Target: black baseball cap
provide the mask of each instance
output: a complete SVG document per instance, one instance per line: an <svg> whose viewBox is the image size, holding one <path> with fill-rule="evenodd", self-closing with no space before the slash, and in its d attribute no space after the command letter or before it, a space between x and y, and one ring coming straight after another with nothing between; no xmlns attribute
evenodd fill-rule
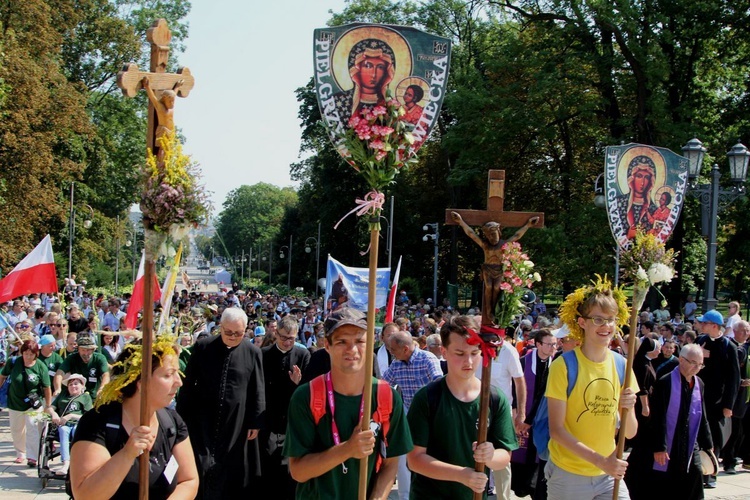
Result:
<svg viewBox="0 0 750 500"><path fill-rule="evenodd" d="M367 321L365 313L350 307L344 307L332 313L326 320L324 324L325 334L326 338L330 338L337 328L346 325L352 325L365 330L367 329Z"/></svg>

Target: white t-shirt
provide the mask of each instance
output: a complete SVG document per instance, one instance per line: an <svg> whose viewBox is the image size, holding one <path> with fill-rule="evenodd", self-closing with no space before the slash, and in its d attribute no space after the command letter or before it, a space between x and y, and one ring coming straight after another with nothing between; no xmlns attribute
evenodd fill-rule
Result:
<svg viewBox="0 0 750 500"><path fill-rule="evenodd" d="M512 378L523 377L523 372L521 367L519 354L514 346L508 342L504 341L498 354L492 362L491 383L501 389L508 399L508 401L512 401ZM476 371L476 376L481 379L483 367L481 362Z"/></svg>
<svg viewBox="0 0 750 500"><path fill-rule="evenodd" d="M724 335L728 338L734 338L734 333L733 329L735 324L742 320L738 313L727 317Z"/></svg>

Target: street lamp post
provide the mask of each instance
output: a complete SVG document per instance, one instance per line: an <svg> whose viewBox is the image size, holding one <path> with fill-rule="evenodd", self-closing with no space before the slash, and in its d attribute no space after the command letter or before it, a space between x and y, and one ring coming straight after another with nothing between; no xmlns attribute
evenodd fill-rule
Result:
<svg viewBox="0 0 750 500"><path fill-rule="evenodd" d="M434 266L433 289L433 307L437 306L437 292L438 270L438 260L439 238L439 234L438 223L428 223L423 226L423 230L426 231L433 230L433 233L425 234L423 237L423 241L428 241L432 238L434 245Z"/></svg>
<svg viewBox="0 0 750 500"><path fill-rule="evenodd" d="M120 252L121 246L120 219L119 214L116 218L116 256L115 279L115 296L119 296L119 274ZM126 248L131 246L131 240L126 239L125 244ZM124 230L127 235L130 231Z"/></svg>
<svg viewBox="0 0 750 500"><path fill-rule="evenodd" d="M748 160L750 153L746 147L738 142L727 154L729 161L731 179L735 184L729 189L720 188L719 181L721 174L717 163L712 166L708 184L697 184L706 150L699 139L695 138L682 147L683 154L689 161L689 189L687 194L700 200L701 206L702 235L707 238L707 262L705 282L705 290L702 303L703 313L715 308L718 301L715 297L715 269L716 265L718 217L719 212L739 198L745 196L745 189L744 185L747 175Z"/></svg>
<svg viewBox="0 0 750 500"><path fill-rule="evenodd" d="M294 236L290 235L289 245L287 246L285 245L280 248L280 253L279 255L281 259L285 259L284 249L286 248L288 251L288 278L287 287L291 290L291 277L292 255L292 247L293 237Z"/></svg>
<svg viewBox="0 0 750 500"><path fill-rule="evenodd" d="M241 283L245 282L244 281L244 267L245 257L244 248L242 249L241 264ZM240 285L243 286L245 285Z"/></svg>
<svg viewBox="0 0 750 500"><path fill-rule="evenodd" d="M75 183L73 180L70 187L70 200L69 223L69 240L68 279L72 279L72 264L73 244L75 232L75 215L76 213L74 203ZM84 220L83 224L84 228L88 229L92 226L93 210L90 205L86 204L85 205L90 211L91 217Z"/></svg>
<svg viewBox="0 0 750 500"><path fill-rule="evenodd" d="M310 254L312 250L308 243L309 240L314 240L316 247L316 264L315 293L316 297L318 292L319 268L320 244L321 224L319 221L318 227L318 231L317 238L313 237L308 237L305 241L305 252Z"/></svg>

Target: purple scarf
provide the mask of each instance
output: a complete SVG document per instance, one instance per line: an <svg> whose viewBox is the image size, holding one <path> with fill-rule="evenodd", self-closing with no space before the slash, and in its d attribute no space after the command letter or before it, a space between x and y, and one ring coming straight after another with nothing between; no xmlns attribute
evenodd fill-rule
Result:
<svg viewBox="0 0 750 500"><path fill-rule="evenodd" d="M536 362L536 349L532 349L525 354L524 369L524 377L526 384L526 395L525 414L528 415L533 404L533 397L535 389L535 383L536 375L534 370ZM528 438L521 436L517 437L519 448L513 451L511 455L512 462L519 463L527 463L528 442Z"/></svg>
<svg viewBox="0 0 750 500"><path fill-rule="evenodd" d="M673 441L681 404L682 388L681 382L682 376L678 367L670 373L671 389L670 398L666 415L667 450L671 453ZM702 407L700 390L699 385L699 379L695 376L695 383L692 390L691 400L688 411L689 428L688 433L688 468L690 466L702 415ZM653 470L665 472L668 468L669 460L663 465L654 462Z"/></svg>

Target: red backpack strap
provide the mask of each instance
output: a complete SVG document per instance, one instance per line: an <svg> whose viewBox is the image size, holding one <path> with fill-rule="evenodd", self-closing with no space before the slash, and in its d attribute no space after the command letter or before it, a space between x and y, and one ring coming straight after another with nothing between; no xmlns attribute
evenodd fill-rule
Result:
<svg viewBox="0 0 750 500"><path fill-rule="evenodd" d="M321 375L309 381L310 391L310 409L316 426L326 412L326 398L325 375Z"/></svg>
<svg viewBox="0 0 750 500"><path fill-rule="evenodd" d="M389 430L391 417L393 410L393 392L389 384L382 380L378 380L377 391L377 408L373 415L373 421L380 424L380 432L384 446L380 448L382 453L378 453L375 470L377 472L379 471L383 461L386 457L382 455L388 447L387 438Z"/></svg>

